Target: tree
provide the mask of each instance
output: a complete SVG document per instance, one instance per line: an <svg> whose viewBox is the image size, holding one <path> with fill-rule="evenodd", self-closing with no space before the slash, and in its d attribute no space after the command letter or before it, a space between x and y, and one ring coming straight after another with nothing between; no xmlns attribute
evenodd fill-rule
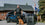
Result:
<svg viewBox="0 0 45 25"><path fill-rule="evenodd" d="M39 0L39 6L40 12L39 13L42 17L44 20L45 15L42 14L45 14L45 0Z"/></svg>
<svg viewBox="0 0 45 25"><path fill-rule="evenodd" d="M29 3L26 3L26 7L28 4Z"/></svg>

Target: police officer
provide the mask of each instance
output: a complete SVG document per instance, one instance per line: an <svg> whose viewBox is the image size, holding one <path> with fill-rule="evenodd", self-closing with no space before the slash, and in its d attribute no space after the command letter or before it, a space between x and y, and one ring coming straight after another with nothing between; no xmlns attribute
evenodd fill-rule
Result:
<svg viewBox="0 0 45 25"><path fill-rule="evenodd" d="M18 17L19 16L20 17L21 16L21 12L22 10L19 6L18 4L17 7L15 10L16 16ZM18 24L18 20L17 18L17 22Z"/></svg>
<svg viewBox="0 0 45 25"><path fill-rule="evenodd" d="M17 16L21 16L21 10L22 10L19 6L18 4L17 7L15 11Z"/></svg>

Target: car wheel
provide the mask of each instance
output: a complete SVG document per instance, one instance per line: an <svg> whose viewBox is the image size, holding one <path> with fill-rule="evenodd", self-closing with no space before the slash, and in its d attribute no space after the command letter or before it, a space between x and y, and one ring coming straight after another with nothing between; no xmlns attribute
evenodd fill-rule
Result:
<svg viewBox="0 0 45 25"><path fill-rule="evenodd" d="M8 18L7 21L8 24L10 22L10 18Z"/></svg>
<svg viewBox="0 0 45 25"><path fill-rule="evenodd" d="M2 21L1 18L0 21Z"/></svg>

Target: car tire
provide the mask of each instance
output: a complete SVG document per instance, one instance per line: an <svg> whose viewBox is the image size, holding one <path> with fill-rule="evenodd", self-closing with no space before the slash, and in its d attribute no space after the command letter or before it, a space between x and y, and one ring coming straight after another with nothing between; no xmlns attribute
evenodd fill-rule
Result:
<svg viewBox="0 0 45 25"><path fill-rule="evenodd" d="M1 18L0 21L2 21Z"/></svg>
<svg viewBox="0 0 45 25"><path fill-rule="evenodd" d="M8 16L7 23L11 22L10 21L10 18Z"/></svg>

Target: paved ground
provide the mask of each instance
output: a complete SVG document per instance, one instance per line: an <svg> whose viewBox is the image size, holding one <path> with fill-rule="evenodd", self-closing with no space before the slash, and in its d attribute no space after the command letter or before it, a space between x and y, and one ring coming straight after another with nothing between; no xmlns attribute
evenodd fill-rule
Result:
<svg viewBox="0 0 45 25"><path fill-rule="evenodd" d="M37 23L34 25L45 25L45 23Z"/></svg>
<svg viewBox="0 0 45 25"><path fill-rule="evenodd" d="M5 21L0 21L0 25L16 25L16 23L8 23L4 20ZM37 23L34 25L45 25L45 23ZM25 23L25 25L26 25L26 24Z"/></svg>
<svg viewBox="0 0 45 25"><path fill-rule="evenodd" d="M0 25L18 25L20 24L12 23L8 23L4 20L5 21L0 21ZM25 25L26 25L26 24L25 23Z"/></svg>

